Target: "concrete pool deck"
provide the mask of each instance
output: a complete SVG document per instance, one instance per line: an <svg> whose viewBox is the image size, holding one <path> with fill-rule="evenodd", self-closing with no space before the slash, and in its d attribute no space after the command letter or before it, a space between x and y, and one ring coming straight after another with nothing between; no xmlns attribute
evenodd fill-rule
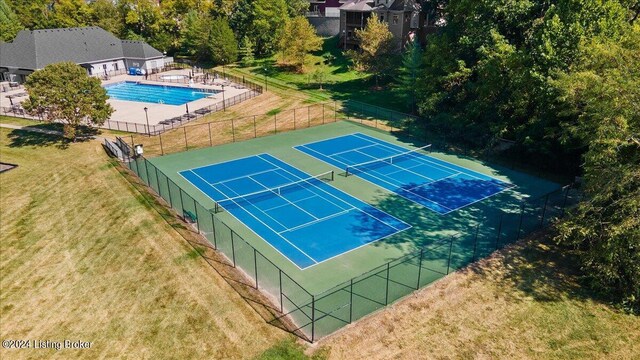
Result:
<svg viewBox="0 0 640 360"><path fill-rule="evenodd" d="M184 115L188 106L189 112L192 113L198 109L209 106L214 105L223 101L223 84L225 84L224 89L224 98L229 99L235 96L243 94L252 90L247 88L243 88L238 84L231 83L223 79L213 79L213 85L194 82L191 87L199 89L209 89L221 91L206 98L189 102L184 105L171 105L142 102L109 99L108 101L113 107L115 111L111 117L111 121L116 121L143 124L146 124L146 120L144 108L148 107L149 125L155 125L164 120ZM117 83L125 81L131 81L153 85L183 87L188 88L190 84L184 84L172 82L166 82L149 80L145 80L143 76L119 75L103 81L103 85ZM167 72L161 74L161 76L172 75L188 75L189 70L176 70Z"/></svg>
<svg viewBox="0 0 640 360"><path fill-rule="evenodd" d="M151 126L156 125L161 121L185 115L188 107L189 113L193 113L199 109L220 104L218 108L222 106L223 96L226 101L232 98L253 91L248 88L221 78L216 79L210 78L205 85L202 81L185 84L183 80L169 80L165 81L145 80L145 76L118 75L102 81L102 85L112 84L127 81L138 82L143 84L215 90L219 92L205 98L189 102L183 105L172 105L142 102L109 99L108 103L115 109L111 117L103 127L108 128L120 128L117 123L123 123L122 129L129 128L124 126L124 123L146 125L147 121L144 108L148 109L148 119ZM21 112L17 113L7 112L13 106L17 107L28 98L24 85L6 92L0 93L0 104L6 115L33 118ZM179 69L151 75L154 78L164 76L189 76L191 69ZM137 129L144 132L144 126Z"/></svg>

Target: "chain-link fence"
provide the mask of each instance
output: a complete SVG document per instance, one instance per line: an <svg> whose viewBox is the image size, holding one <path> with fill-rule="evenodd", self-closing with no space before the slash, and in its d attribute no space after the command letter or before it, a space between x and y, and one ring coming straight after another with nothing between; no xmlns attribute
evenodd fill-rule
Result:
<svg viewBox="0 0 640 360"><path fill-rule="evenodd" d="M134 158L132 149L123 138L118 138L116 144L122 149L118 154L124 157L124 164L132 171L186 221L192 224L214 249L225 256L230 264L242 274L245 284L265 293L272 304L263 304L280 312L270 322L274 324L291 323L295 324L289 331L308 341L315 341L449 274L549 224L556 219L564 215L566 207L579 201L579 193L569 185L537 198L522 201L519 206L509 211L497 210L497 215L491 220L471 226L465 231L450 237L441 239L320 293L311 293L248 242L217 216L215 212L199 203L159 169L142 156Z"/></svg>

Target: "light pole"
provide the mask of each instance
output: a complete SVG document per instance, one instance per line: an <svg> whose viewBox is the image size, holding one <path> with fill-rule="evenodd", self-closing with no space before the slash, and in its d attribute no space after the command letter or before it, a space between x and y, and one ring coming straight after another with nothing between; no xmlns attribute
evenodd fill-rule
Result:
<svg viewBox="0 0 640 360"><path fill-rule="evenodd" d="M224 89L225 85L220 85L222 86L222 90L223 106L223 111L226 111L225 98L225 94Z"/></svg>
<svg viewBox="0 0 640 360"><path fill-rule="evenodd" d="M267 86L268 88L267 83L268 85L267 80L267 67L264 67L264 71L265 85L265 93L267 90Z"/></svg>
<svg viewBox="0 0 640 360"><path fill-rule="evenodd" d="M346 30L341 31L343 32L344 43L343 46L343 51L346 50L347 37L346 36Z"/></svg>
<svg viewBox="0 0 640 360"><path fill-rule="evenodd" d="M148 108L146 107L144 107L145 114L146 118L147 128L148 137L150 137L150 129L148 115Z"/></svg>

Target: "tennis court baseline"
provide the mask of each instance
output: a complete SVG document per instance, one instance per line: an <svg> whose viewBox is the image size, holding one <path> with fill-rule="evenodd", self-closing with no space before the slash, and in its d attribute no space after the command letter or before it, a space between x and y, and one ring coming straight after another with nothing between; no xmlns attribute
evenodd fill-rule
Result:
<svg viewBox="0 0 640 360"><path fill-rule="evenodd" d="M313 177L267 153L252 156L183 171L179 174L216 202L218 210L227 211L301 269L309 267L410 228L408 224L337 189L327 183L333 172Z"/></svg>
<svg viewBox="0 0 640 360"><path fill-rule="evenodd" d="M345 169L347 174L352 174L424 206L440 214L444 215L485 199L512 187L514 185L489 176L430 156L419 150L412 150L360 133L351 134L297 146L296 149L334 166Z"/></svg>

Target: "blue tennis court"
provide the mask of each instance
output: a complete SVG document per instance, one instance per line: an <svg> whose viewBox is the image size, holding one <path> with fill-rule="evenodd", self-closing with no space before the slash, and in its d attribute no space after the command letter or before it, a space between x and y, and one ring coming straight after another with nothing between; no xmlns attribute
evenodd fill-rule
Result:
<svg viewBox="0 0 640 360"><path fill-rule="evenodd" d="M409 149L360 133L355 133L297 146L296 149L334 166L345 169L347 174L352 174L424 206L440 214L446 214L487 198L514 186L500 180L454 164L429 156L422 151Z"/></svg>
<svg viewBox="0 0 640 360"><path fill-rule="evenodd" d="M215 211L227 211L300 268L304 269L314 265L410 228L408 224L337 189L327 183L333 176L332 172L312 177L300 170L268 154L261 154L183 171L179 174L217 203Z"/></svg>

